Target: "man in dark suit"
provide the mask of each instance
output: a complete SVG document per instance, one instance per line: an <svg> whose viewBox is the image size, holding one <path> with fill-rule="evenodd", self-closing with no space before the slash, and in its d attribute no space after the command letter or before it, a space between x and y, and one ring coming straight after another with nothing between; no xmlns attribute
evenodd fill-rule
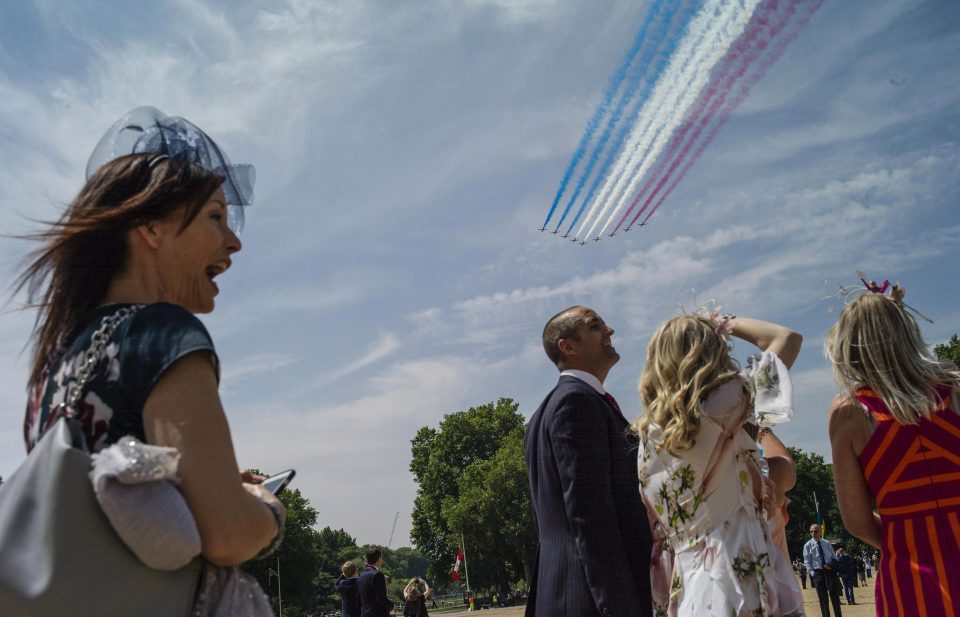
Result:
<svg viewBox="0 0 960 617"><path fill-rule="evenodd" d="M558 383L531 418L525 436L525 455L539 540L539 549L526 610L527 617L652 617L650 586L651 535L638 486L636 447L627 438L628 423L611 396L604 389L602 383L619 357L610 340L613 332L592 309L576 305L551 318L543 330L543 345L548 356L562 373Z"/></svg>
<svg viewBox="0 0 960 617"><path fill-rule="evenodd" d="M366 552L366 560L367 564L365 570L359 577L357 585L359 592L361 606L360 617L389 617L395 605L387 597L385 575L379 571L383 563L381 549L373 547Z"/></svg>

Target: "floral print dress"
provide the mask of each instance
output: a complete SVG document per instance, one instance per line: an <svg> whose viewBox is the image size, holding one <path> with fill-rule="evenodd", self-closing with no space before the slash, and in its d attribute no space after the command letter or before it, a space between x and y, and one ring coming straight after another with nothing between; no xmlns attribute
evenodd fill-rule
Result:
<svg viewBox="0 0 960 617"><path fill-rule="evenodd" d="M114 443L124 435L131 435L146 443L142 414L144 404L156 381L179 359L191 353L201 351L208 352L216 368L218 362L210 335L198 319L180 306L166 303L158 303L144 306L118 327L99 360L95 373L78 405L77 416L92 453ZM85 353L90 347L91 338L103 318L130 304L116 304L97 308L91 312L67 349L50 361L44 379L29 393L23 426L25 442L28 452L34 447L42 435L59 418L51 411L66 400L69 387L76 382Z"/></svg>
<svg viewBox="0 0 960 617"><path fill-rule="evenodd" d="M785 617L803 615L803 601L789 562L772 541L753 486L760 481L756 444L741 428L749 408L750 396L742 379L734 379L717 388L701 404L701 426L694 446L677 457L656 448L662 440L661 428L652 423L642 438L639 466L642 493L651 518L655 541L651 572L655 616L740 617Z"/></svg>

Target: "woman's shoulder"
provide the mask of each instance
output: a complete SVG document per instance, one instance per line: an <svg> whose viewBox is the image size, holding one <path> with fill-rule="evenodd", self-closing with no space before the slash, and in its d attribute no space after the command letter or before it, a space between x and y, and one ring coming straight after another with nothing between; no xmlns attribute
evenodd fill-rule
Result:
<svg viewBox="0 0 960 617"><path fill-rule="evenodd" d="M183 341L212 347L212 339L207 329L197 317L179 305L161 302L147 305L141 305L134 316L127 331L127 336L140 339L149 344L168 346L174 341Z"/></svg>
<svg viewBox="0 0 960 617"><path fill-rule="evenodd" d="M702 412L709 416L725 416L742 408L746 396L745 381L741 376L737 375L724 382L709 392L700 403Z"/></svg>

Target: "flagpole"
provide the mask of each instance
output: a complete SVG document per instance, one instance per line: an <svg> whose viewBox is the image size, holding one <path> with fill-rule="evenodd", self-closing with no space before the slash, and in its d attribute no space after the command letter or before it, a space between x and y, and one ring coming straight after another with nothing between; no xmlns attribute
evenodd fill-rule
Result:
<svg viewBox="0 0 960 617"><path fill-rule="evenodd" d="M819 509L819 505L815 491L813 495L815 503L815 507L817 519L817 525L820 526L821 532L821 538L825 539L823 533L823 518L821 513Z"/></svg>
<svg viewBox="0 0 960 617"><path fill-rule="evenodd" d="M469 574L467 562L465 546L464 539L462 532L461 533L461 544L464 556L464 566L466 581L467 590L470 591L471 589L469 582Z"/></svg>

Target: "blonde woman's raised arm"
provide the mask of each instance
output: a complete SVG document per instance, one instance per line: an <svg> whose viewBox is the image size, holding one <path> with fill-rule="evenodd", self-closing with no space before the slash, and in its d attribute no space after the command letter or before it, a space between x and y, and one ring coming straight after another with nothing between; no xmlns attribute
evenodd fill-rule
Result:
<svg viewBox="0 0 960 617"><path fill-rule="evenodd" d="M776 354L789 369L799 354L803 339L800 334L788 328L772 323L745 317L736 317L731 320L732 335L747 341L755 345L763 351L768 351Z"/></svg>

